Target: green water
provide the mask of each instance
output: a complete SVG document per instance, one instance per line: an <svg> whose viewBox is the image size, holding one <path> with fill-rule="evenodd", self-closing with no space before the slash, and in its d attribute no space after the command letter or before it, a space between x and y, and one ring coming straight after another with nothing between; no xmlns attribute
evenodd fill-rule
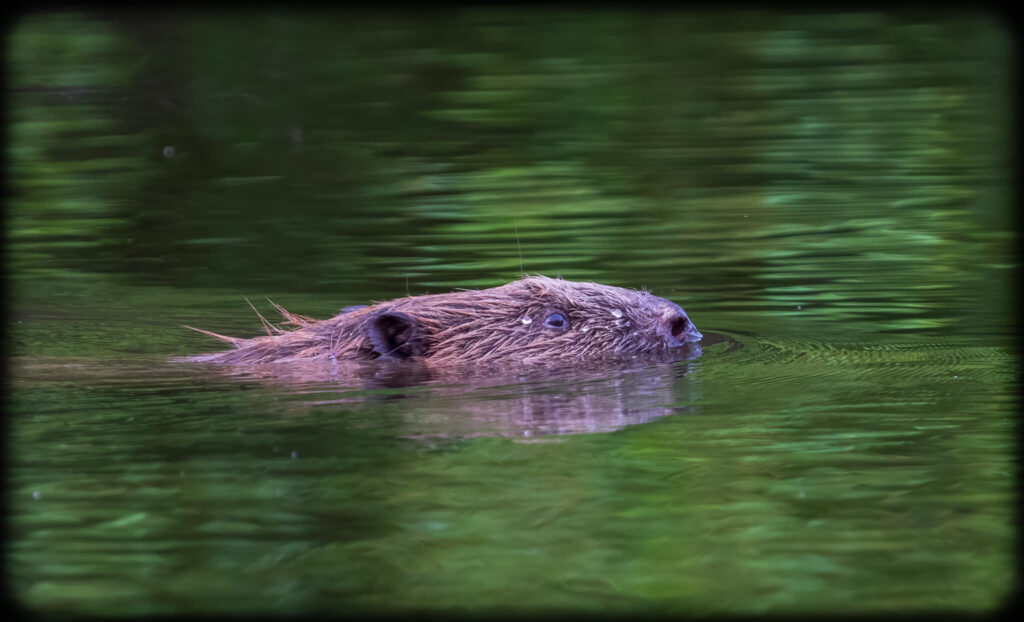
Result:
<svg viewBox="0 0 1024 622"><path fill-rule="evenodd" d="M1013 116L1009 34L996 19L980 14L565 11L489 11L430 13L27 15L8 32L6 258L7 277L7 575L11 597L28 612L89 614L441 612L785 613L986 612L1003 604L1015 585L1017 351L1010 162ZM325 318L344 306L406 295L501 285L524 271L650 290L682 305L706 338L703 356L691 361L479 375L228 369L172 361L223 346L181 324L249 337L261 329L245 298L271 317L267 297L298 313Z"/></svg>

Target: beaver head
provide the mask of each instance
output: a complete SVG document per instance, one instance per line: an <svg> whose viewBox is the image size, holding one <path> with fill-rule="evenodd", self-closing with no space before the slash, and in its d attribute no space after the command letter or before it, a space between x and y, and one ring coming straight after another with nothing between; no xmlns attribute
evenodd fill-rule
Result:
<svg viewBox="0 0 1024 622"><path fill-rule="evenodd" d="M333 318L319 322L281 310L288 322L299 327L292 331L270 326L266 337L242 339L207 333L233 343L235 350L198 357L194 360L239 363L260 363L290 360L327 359L419 359L432 363L485 362L540 362L557 359L580 360L672 351L702 337L681 307L651 293L586 282L575 282L534 275L493 289L408 297L364 307L348 307Z"/></svg>

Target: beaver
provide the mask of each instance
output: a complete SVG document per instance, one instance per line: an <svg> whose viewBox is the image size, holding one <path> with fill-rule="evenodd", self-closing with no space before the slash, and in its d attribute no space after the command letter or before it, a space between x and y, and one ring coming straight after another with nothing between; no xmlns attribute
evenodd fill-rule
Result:
<svg viewBox="0 0 1024 622"><path fill-rule="evenodd" d="M279 328L261 318L268 335L251 338L238 338L189 327L232 344L235 349L191 357L192 361L237 364L255 364L301 361L415 360L431 364L460 363L529 363L555 360L578 361L668 352L694 345L703 337L679 305L646 292L588 282L576 282L541 276L529 276L492 289L459 291L443 294L412 296L365 306L344 307L336 316L320 321L290 312L274 304L292 329Z"/></svg>

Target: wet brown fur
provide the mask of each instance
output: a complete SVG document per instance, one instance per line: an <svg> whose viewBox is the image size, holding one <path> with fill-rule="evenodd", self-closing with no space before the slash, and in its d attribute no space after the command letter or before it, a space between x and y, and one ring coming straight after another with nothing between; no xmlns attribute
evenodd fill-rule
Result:
<svg viewBox="0 0 1024 622"><path fill-rule="evenodd" d="M232 344L233 350L191 357L193 361L247 364L309 360L367 360L381 358L413 358L435 363L514 361L527 362L557 358L586 359L664 351L681 345L663 334L666 318L683 311L676 305L646 292L590 283L580 283L534 275L491 289L405 297L346 312L321 321L292 313L275 304L290 329L275 327L260 316L268 335L245 339L194 329ZM557 311L569 321L564 331L544 326L545 318Z"/></svg>

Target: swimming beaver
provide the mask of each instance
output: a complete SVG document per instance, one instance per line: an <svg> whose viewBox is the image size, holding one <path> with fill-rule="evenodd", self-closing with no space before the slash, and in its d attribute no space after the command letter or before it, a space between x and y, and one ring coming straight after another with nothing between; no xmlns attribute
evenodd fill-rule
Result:
<svg viewBox="0 0 1024 622"><path fill-rule="evenodd" d="M580 360L670 351L700 340L702 336L679 305L645 292L586 282L574 282L534 275L493 289L460 291L446 294L413 296L362 307L345 307L337 316L321 321L291 313L276 305L286 322L298 328L285 330L264 322L268 335L247 339L221 335L200 329L194 329L232 344L236 349L192 357L193 361L241 364L319 360L413 359L431 363L492 362L541 362L555 359Z"/></svg>

